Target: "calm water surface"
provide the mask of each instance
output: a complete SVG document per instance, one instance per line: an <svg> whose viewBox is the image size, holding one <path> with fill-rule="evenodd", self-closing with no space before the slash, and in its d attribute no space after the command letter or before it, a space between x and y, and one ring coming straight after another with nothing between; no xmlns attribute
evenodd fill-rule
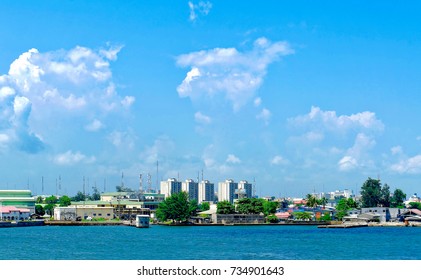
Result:
<svg viewBox="0 0 421 280"><path fill-rule="evenodd" d="M15 228L0 228L0 260L51 260L55 259L74 260L88 259L93 260L167 260L199 260L204 259L227 260L246 260L251 259L262 260L346 260L350 259L361 260L406 260L410 259L421 260L421 251L418 246L421 242L421 227L395 228L384 228L320 229L314 226L230 226L208 227L171 227L154 225L147 229L140 229L124 226L54 226Z"/></svg>

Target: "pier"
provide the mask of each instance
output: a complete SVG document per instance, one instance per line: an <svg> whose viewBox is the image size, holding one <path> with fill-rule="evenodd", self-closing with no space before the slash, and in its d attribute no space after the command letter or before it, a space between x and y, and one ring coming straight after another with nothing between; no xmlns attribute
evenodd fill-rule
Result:
<svg viewBox="0 0 421 280"><path fill-rule="evenodd" d="M368 227L368 224L366 223L344 223L340 224L336 224L324 225L319 225L318 228L355 228L364 227Z"/></svg>

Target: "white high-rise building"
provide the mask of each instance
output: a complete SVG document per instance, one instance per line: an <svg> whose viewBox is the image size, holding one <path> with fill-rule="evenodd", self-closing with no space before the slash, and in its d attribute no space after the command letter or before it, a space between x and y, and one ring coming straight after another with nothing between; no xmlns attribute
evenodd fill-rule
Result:
<svg viewBox="0 0 421 280"><path fill-rule="evenodd" d="M178 181L174 178L171 178L166 181L161 181L160 186L160 193L165 195L165 199L166 198L170 196L175 193L178 193L182 191L182 183Z"/></svg>
<svg viewBox="0 0 421 280"><path fill-rule="evenodd" d="M208 180L202 180L198 185L198 204L202 203L204 201L210 202L214 202L215 200L214 184L209 182Z"/></svg>
<svg viewBox="0 0 421 280"><path fill-rule="evenodd" d="M232 180L233 179L227 179L229 180L225 180L225 182L219 182L218 185L218 201L228 201L231 203L233 203L235 198L235 192L238 186L239 185Z"/></svg>
<svg viewBox="0 0 421 280"><path fill-rule="evenodd" d="M239 199L244 198L252 198L253 193L252 190L252 184L247 182L246 180L243 180L238 183L238 197Z"/></svg>
<svg viewBox="0 0 421 280"><path fill-rule="evenodd" d="M188 194L189 200L194 200L198 201L198 183L191 179L189 179L182 183L182 191L187 192Z"/></svg>

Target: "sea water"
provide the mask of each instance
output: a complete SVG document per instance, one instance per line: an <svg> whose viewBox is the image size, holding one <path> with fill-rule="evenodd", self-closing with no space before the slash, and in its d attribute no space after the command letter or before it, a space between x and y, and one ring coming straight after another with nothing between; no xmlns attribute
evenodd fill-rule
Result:
<svg viewBox="0 0 421 280"><path fill-rule="evenodd" d="M421 242L421 227L373 227L342 229L321 229L314 226L166 226L153 225L149 228L142 229L126 226L50 226L11 228L0 228L0 259L7 260L125 260L407 260L412 259L421 260L421 251L418 246Z"/></svg>

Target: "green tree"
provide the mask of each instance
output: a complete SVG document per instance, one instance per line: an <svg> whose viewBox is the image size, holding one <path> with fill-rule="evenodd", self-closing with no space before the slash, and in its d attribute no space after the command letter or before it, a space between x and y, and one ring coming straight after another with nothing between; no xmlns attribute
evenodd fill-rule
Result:
<svg viewBox="0 0 421 280"><path fill-rule="evenodd" d="M373 178L368 178L364 183L361 189L361 195L362 207L377 207L381 201L382 193L380 180L372 179Z"/></svg>
<svg viewBox="0 0 421 280"><path fill-rule="evenodd" d="M116 186L116 192L134 192L134 190L128 187L122 186Z"/></svg>
<svg viewBox="0 0 421 280"><path fill-rule="evenodd" d="M268 215L266 218L266 221L270 223L278 223L279 221L278 217L275 216L277 215L270 214L272 215Z"/></svg>
<svg viewBox="0 0 421 280"><path fill-rule="evenodd" d="M48 204L56 204L58 201L57 197L53 195L52 195L49 197L45 198L45 203Z"/></svg>
<svg viewBox="0 0 421 280"><path fill-rule="evenodd" d="M390 205L390 188L388 184L384 184L384 185L381 189L381 193L380 202L379 204L383 207L389 207Z"/></svg>
<svg viewBox="0 0 421 280"><path fill-rule="evenodd" d="M271 201L266 201L266 199L263 203L263 212L265 216L268 216L272 214L276 213L276 211L279 206L279 202Z"/></svg>
<svg viewBox="0 0 421 280"><path fill-rule="evenodd" d="M349 209L354 208L349 206L354 206L354 200L350 199L342 198L338 203L336 206L336 215L335 215L338 220L342 220L344 216L346 216Z"/></svg>
<svg viewBox="0 0 421 280"><path fill-rule="evenodd" d="M411 208L421 210L421 203L419 202L410 202L409 204L409 208Z"/></svg>
<svg viewBox="0 0 421 280"><path fill-rule="evenodd" d="M356 201L352 198L348 198L346 201L347 205L349 209L358 208L358 205Z"/></svg>
<svg viewBox="0 0 421 280"><path fill-rule="evenodd" d="M406 199L406 194L400 189L396 189L393 194L393 195L391 199L391 207L402 207L404 206L404 202Z"/></svg>
<svg viewBox="0 0 421 280"><path fill-rule="evenodd" d="M233 204L232 204L228 201L221 201L217 203L217 214L231 214L235 213L235 208Z"/></svg>
<svg viewBox="0 0 421 280"><path fill-rule="evenodd" d="M80 191L79 190L75 196L71 198L71 201L75 201L76 202L81 201L85 201L87 197L85 194Z"/></svg>
<svg viewBox="0 0 421 280"><path fill-rule="evenodd" d="M45 213L46 213L51 216L53 216L54 212L55 204L48 204L44 206Z"/></svg>
<svg viewBox="0 0 421 280"><path fill-rule="evenodd" d="M318 202L318 204L322 205L323 206L323 210L324 209L328 202L328 199L326 197L322 197Z"/></svg>
<svg viewBox="0 0 421 280"><path fill-rule="evenodd" d="M70 205L71 203L71 199L67 196L65 195L61 197L60 198L58 202L60 207L65 207Z"/></svg>
<svg viewBox="0 0 421 280"><path fill-rule="evenodd" d="M38 204L42 204L44 201L42 197L40 196L38 196L36 200L37 205Z"/></svg>
<svg viewBox="0 0 421 280"><path fill-rule="evenodd" d="M313 195L311 194L307 194L306 199L306 206L310 207L312 208L317 207L318 203L318 202L317 198Z"/></svg>
<svg viewBox="0 0 421 280"><path fill-rule="evenodd" d="M332 219L330 213L324 213L323 216L321 216L320 220L323 221L331 221Z"/></svg>
<svg viewBox="0 0 421 280"><path fill-rule="evenodd" d="M185 192L179 192L181 193L176 193L167 198L162 202L159 205L156 213L157 217L160 221L172 220L173 222L177 221L178 222L186 221L190 217L192 213L192 209L195 208L197 209L197 201L195 207L193 201L192 206L188 200L188 194Z"/></svg>
<svg viewBox="0 0 421 280"><path fill-rule="evenodd" d="M45 211L43 207L41 207L43 206L38 204L36 205L35 206L35 213L38 215L43 216L45 213Z"/></svg>
<svg viewBox="0 0 421 280"><path fill-rule="evenodd" d="M210 205L209 202L203 202L199 205L199 209L202 211L206 211L210 209Z"/></svg>
<svg viewBox="0 0 421 280"><path fill-rule="evenodd" d="M264 211L264 201L263 199L253 198L244 198L237 201L237 212L244 214L256 214L263 213Z"/></svg>
<svg viewBox="0 0 421 280"><path fill-rule="evenodd" d="M197 212L199 208L197 201L198 200L190 200L189 203L189 210L190 216L196 216Z"/></svg>
<svg viewBox="0 0 421 280"><path fill-rule="evenodd" d="M92 186L93 192L91 196L90 195L90 200L95 201L101 200L100 199L100 193L97 187L95 185L93 188Z"/></svg>
<svg viewBox="0 0 421 280"><path fill-rule="evenodd" d="M311 220L312 218L312 213L308 212L293 212L293 217L294 215L295 219L300 220Z"/></svg>

